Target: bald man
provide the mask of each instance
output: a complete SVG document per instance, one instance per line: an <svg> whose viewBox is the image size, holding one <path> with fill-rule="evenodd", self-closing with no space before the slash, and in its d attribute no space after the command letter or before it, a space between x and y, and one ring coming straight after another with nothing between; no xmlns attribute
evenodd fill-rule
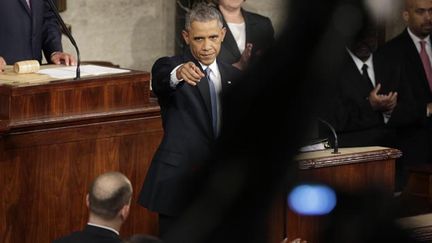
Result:
<svg viewBox="0 0 432 243"><path fill-rule="evenodd" d="M403 156L397 163L397 172L399 175L399 189L403 189L405 174L404 167L420 163L430 163L432 149L431 145L432 123L431 115L432 113L432 71L431 62L432 58L430 34L432 30L432 0L405 0L405 4L402 15L407 27L403 32L391 40L378 51L377 56L381 56L385 61L386 65L392 68L393 72L398 73L398 80L395 80L399 90L397 105L391 115L388 125L396 128L398 137L397 140L399 149L403 151Z"/></svg>
<svg viewBox="0 0 432 243"><path fill-rule="evenodd" d="M107 243L120 243L121 241L119 234L121 226L129 215L129 211L132 193L132 186L128 178L119 172L108 172L97 177L91 185L86 198L86 202L89 209L89 220L84 230L77 232L54 241L54 243L70 243L74 242L87 243L96 243L100 242Z"/></svg>

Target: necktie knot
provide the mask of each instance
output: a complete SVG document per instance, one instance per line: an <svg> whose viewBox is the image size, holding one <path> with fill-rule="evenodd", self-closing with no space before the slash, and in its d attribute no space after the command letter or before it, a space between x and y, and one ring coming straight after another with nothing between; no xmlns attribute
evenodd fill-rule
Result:
<svg viewBox="0 0 432 243"><path fill-rule="evenodd" d="M362 68L363 74L367 73L368 67L368 65L367 64L363 64Z"/></svg>
<svg viewBox="0 0 432 243"><path fill-rule="evenodd" d="M210 67L208 67L205 69L206 75L206 76L210 82L210 76L211 72L212 72Z"/></svg>
<svg viewBox="0 0 432 243"><path fill-rule="evenodd" d="M422 40L420 42L419 40L421 47L421 49L424 49L426 44L426 41Z"/></svg>

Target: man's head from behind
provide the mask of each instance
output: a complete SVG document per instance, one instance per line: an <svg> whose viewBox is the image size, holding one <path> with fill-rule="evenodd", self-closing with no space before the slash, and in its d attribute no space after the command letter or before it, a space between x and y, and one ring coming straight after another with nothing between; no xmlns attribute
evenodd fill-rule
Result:
<svg viewBox="0 0 432 243"><path fill-rule="evenodd" d="M106 221L117 221L119 220L123 222L128 217L132 193L132 186L128 178L121 173L117 172L109 172L98 176L91 185L89 189L89 193L87 196L87 203L90 210L90 219L95 218Z"/></svg>
<svg viewBox="0 0 432 243"><path fill-rule="evenodd" d="M218 10L204 3L201 3L194 6L194 8L188 12L186 16L185 29L182 33L184 40L189 45L192 55L203 64L206 65L213 63L219 53L223 39L224 39L226 30L223 26L222 18Z"/></svg>
<svg viewBox="0 0 432 243"><path fill-rule="evenodd" d="M403 18L406 23L411 31L418 37L422 39L429 35L432 30L432 0L405 0L405 6L403 12Z"/></svg>

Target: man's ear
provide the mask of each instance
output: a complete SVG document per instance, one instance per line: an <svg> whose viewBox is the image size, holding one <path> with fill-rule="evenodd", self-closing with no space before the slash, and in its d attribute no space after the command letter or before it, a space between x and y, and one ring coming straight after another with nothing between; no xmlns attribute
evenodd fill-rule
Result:
<svg viewBox="0 0 432 243"><path fill-rule="evenodd" d="M89 204L89 194L87 194L86 197L86 205L89 209L90 202Z"/></svg>
<svg viewBox="0 0 432 243"><path fill-rule="evenodd" d="M224 26L221 30L221 41L223 42L224 39L226 34L226 29Z"/></svg>
<svg viewBox="0 0 432 243"><path fill-rule="evenodd" d="M405 10L402 12L402 16L405 22L408 22L409 20L409 15L408 11Z"/></svg>
<svg viewBox="0 0 432 243"><path fill-rule="evenodd" d="M185 30L182 31L182 35L184 39L184 41L187 42L185 43L189 45L189 33Z"/></svg>
<svg viewBox="0 0 432 243"><path fill-rule="evenodd" d="M124 221L127 219L127 218L129 214L130 210L130 205L128 204L129 205L124 205L120 211L119 214L120 212L120 216L123 222Z"/></svg>

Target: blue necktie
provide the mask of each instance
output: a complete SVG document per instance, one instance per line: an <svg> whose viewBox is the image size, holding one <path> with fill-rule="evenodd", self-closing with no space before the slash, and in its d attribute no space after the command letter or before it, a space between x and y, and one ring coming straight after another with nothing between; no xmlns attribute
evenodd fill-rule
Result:
<svg viewBox="0 0 432 243"><path fill-rule="evenodd" d="M218 123L217 100L217 95L215 86L210 76L211 72L212 72L210 68L208 68L204 71L206 71L206 75L209 85L211 103L212 121L213 131L216 138L218 134L218 126L217 121Z"/></svg>

